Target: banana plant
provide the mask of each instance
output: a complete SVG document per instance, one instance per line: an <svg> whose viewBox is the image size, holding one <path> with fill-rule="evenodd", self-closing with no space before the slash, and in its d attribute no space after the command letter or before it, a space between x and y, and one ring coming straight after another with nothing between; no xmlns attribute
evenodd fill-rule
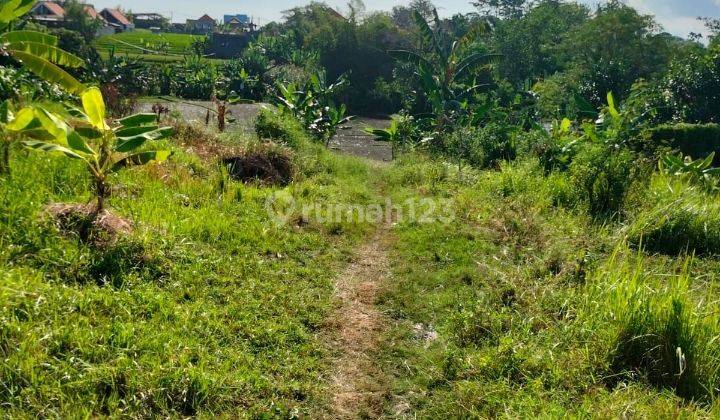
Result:
<svg viewBox="0 0 720 420"><path fill-rule="evenodd" d="M482 24L476 25L461 38L453 40L441 29L442 25L436 10L434 10L434 30L418 10L414 12L413 18L429 51L422 53L405 50L392 50L387 53L396 60L414 66L417 76L431 106L433 115L436 121L436 131L441 132L454 121L456 116L462 112L462 104L468 100L479 90L488 85L469 83L474 70L494 64L502 55L496 54L472 53L466 54L467 47L476 42L479 37L488 31L488 25Z"/></svg>
<svg viewBox="0 0 720 420"><path fill-rule="evenodd" d="M70 108L68 111L71 117L66 119L42 107L34 107L34 115L44 130L52 136L53 141L37 140L22 141L26 147L42 151L60 153L70 158L84 162L93 178L94 191L97 200L96 215L105 210L105 200L110 196L111 188L109 183L111 175L124 168L165 161L172 153L168 151L138 151L146 142L166 138L173 132L169 127L157 127L155 114L136 114L107 124L105 105L100 89L94 87L85 90L81 95L83 109Z"/></svg>
<svg viewBox="0 0 720 420"><path fill-rule="evenodd" d="M397 150L407 144L414 142L419 137L413 116L403 115L393 115L390 126L385 129L378 129L370 127L364 129L365 132L375 137L375 141L386 142L391 145L392 160L394 160L397 154Z"/></svg>
<svg viewBox="0 0 720 420"><path fill-rule="evenodd" d="M15 113L12 109L9 101L4 101L0 106L0 137L1 141L0 146L2 149L2 157L0 160L0 175L6 175L10 173L10 151L12 144L22 138L24 134L29 132L37 128L33 110L32 108L24 108Z"/></svg>
<svg viewBox="0 0 720 420"><path fill-rule="evenodd" d="M712 167L716 153L713 152L704 159L693 160L690 156L676 155L669 154L662 157L659 163L660 170L670 175L675 176L686 177L692 182L699 184L708 190L712 191L717 190L720 182L720 168Z"/></svg>
<svg viewBox="0 0 720 420"><path fill-rule="evenodd" d="M278 84L279 94L276 98L276 104L281 113L290 114L299 120L305 129L311 133L314 137L328 145L339 129L343 129L343 125L352 120L354 116L346 116L347 109L344 104L336 108L331 99L333 95L348 82L342 75L335 83L328 85L322 72L312 75L306 83L302 86L292 83L286 85Z"/></svg>
<svg viewBox="0 0 720 420"><path fill-rule="evenodd" d="M328 147L330 142L335 136L340 129L345 130L351 128L345 125L356 117L354 116L347 116L347 109L345 104L341 104L340 107L335 107L331 106L325 107L322 117L315 120L311 127L311 130L324 139L325 146Z"/></svg>
<svg viewBox="0 0 720 420"><path fill-rule="evenodd" d="M40 32L24 30L11 30L12 22L26 14L35 4L36 0L0 0L0 55L11 57L20 63L29 70L48 82L54 83L73 94L80 94L84 89L83 85L60 67L79 68L84 66L84 61L76 56L58 48L58 38L54 36Z"/></svg>

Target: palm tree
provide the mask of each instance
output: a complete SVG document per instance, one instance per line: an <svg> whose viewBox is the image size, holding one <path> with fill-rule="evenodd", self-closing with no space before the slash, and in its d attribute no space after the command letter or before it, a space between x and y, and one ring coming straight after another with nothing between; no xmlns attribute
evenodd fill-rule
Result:
<svg viewBox="0 0 720 420"><path fill-rule="evenodd" d="M407 50L392 50L388 52L395 59L415 66L422 87L429 101L436 124L436 132L443 132L445 127L453 122L456 115L462 110L462 102L468 99L479 89L488 85L466 84L473 71L482 66L492 65L501 56L497 54L473 53L465 54L468 46L472 45L478 38L489 30L489 25L482 23L476 25L462 37L458 39L453 39L442 30L437 10L433 10L435 30L417 10L413 14L414 20L420 31L425 45L429 47L430 52L423 54Z"/></svg>

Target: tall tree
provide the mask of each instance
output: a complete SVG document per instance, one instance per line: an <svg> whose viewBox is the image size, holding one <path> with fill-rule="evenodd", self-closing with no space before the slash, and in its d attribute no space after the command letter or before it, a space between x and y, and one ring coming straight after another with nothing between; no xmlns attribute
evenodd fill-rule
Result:
<svg viewBox="0 0 720 420"><path fill-rule="evenodd" d="M666 71L673 46L670 39L660 31L660 27L652 16L641 14L617 0L611 0L605 5L599 6L594 17L572 31L563 45L562 52L563 56L580 75L583 82L581 88L585 96L596 105L603 104L608 92L613 92L617 98L624 98L635 81L641 78L650 79Z"/></svg>
<svg viewBox="0 0 720 420"><path fill-rule="evenodd" d="M516 86L522 84L527 80L533 81L553 74L564 69L567 63L562 54L562 46L566 44L569 33L588 20L590 14L589 9L582 5L575 3L567 3L554 0L543 0L521 17L501 20L496 25L492 41L495 50L503 55L499 68L500 74Z"/></svg>
<svg viewBox="0 0 720 420"><path fill-rule="evenodd" d="M483 13L510 19L521 17L524 13L532 7L535 2L534 0L476 0L470 3L478 8Z"/></svg>
<svg viewBox="0 0 720 420"><path fill-rule="evenodd" d="M95 36L100 25L99 20L90 18L85 11L85 5L76 0L70 0L64 4L65 14L65 24L68 30L69 29L80 33L87 42L91 41Z"/></svg>

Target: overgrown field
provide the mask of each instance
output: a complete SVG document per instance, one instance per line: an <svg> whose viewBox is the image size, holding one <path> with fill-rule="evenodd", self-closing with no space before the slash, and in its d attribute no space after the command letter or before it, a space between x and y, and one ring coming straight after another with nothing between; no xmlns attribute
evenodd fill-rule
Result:
<svg viewBox="0 0 720 420"><path fill-rule="evenodd" d="M116 242L99 245L83 243L77 236L60 231L43 211L49 203L87 202L89 177L82 166L59 156L15 151L12 177L0 183L0 416L21 418L31 413L47 417L126 416L295 416L314 412L325 407L329 355L322 338L331 304L332 276L344 266L350 249L370 227L352 222L324 225L294 221L280 226L266 211L266 199L279 188L231 181L217 164L217 151L252 148L253 139L231 134L219 140L202 137L196 129L185 130L166 144L176 153L166 165L127 171L117 178L110 205L121 215L135 222L135 233ZM304 143L294 157L299 172L289 190L300 201L372 202L375 198L369 167L353 159L333 156L320 147ZM306 141L298 130L296 142Z"/></svg>
<svg viewBox="0 0 720 420"><path fill-rule="evenodd" d="M134 31L119 33L98 38L92 43L100 54L106 55L113 51L117 54L126 55L152 62L159 61L180 61L184 55L193 55L192 46L194 41L202 39L206 37L196 35L172 33L162 33L156 34L146 30L139 29Z"/></svg>
<svg viewBox="0 0 720 420"><path fill-rule="evenodd" d="M669 186L675 191L687 191L690 187L657 174L648 187L658 202L635 206L624 221L588 217L587 207L565 174L546 175L535 159L503 164L499 170L467 171L460 178L456 167L414 156L407 156L392 169L386 181L398 201L417 195L428 198L452 198L457 219L449 224L402 223L396 227L393 257L394 275L381 302L396 322L385 337L381 357L394 380L386 410L388 415L409 415L421 418L500 417L514 418L565 417L714 418L720 414L717 396L720 385L720 341L718 259L694 256L675 249L663 256L639 250L632 240L638 229L645 230L647 245L656 244L653 233L668 225L657 209L670 219L666 206L697 210L696 193L669 198ZM717 228L717 222L708 220L703 227L683 224L684 234ZM681 239L668 236L660 244ZM695 217L714 217L705 212Z"/></svg>

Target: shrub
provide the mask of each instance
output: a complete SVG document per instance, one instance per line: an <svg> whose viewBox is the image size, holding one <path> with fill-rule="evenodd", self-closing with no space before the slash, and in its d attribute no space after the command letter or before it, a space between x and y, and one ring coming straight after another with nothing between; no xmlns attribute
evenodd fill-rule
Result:
<svg viewBox="0 0 720 420"><path fill-rule="evenodd" d="M535 159L520 159L517 161L501 165L501 172L499 189L501 195L506 197L513 196L520 200L527 200L529 205L540 207L558 207L573 208L577 206L579 201L578 193L567 173L563 172L552 172L548 174L543 174L543 169Z"/></svg>
<svg viewBox="0 0 720 420"><path fill-rule="evenodd" d="M471 165L480 168L485 168L498 165L503 160L511 160L515 158L516 154L515 146L511 139L508 127L495 123L491 123L482 127L469 127L463 128L450 135L446 141L445 148L448 153L465 161Z"/></svg>
<svg viewBox="0 0 720 420"><path fill-rule="evenodd" d="M574 96L577 92L577 87L579 84L579 76L571 72L566 72L562 73L558 73L543 80L534 85L533 91L537 96L537 108L541 118L548 119L555 119L567 117L574 118L578 115L574 101Z"/></svg>
<svg viewBox="0 0 720 420"><path fill-rule="evenodd" d="M646 194L641 198L642 204L637 211L637 215L628 229L628 235L630 242L636 245L641 244L648 251L672 255L687 251L699 254L709 254L720 255L720 206L716 195L702 191L700 187L693 187L685 180L669 177L659 174L654 177Z"/></svg>
<svg viewBox="0 0 720 420"><path fill-rule="evenodd" d="M286 118L276 113L264 109L257 117L255 121L255 129L257 136L261 139L269 139L295 149L301 146L306 141L306 136L304 131L299 122L292 118Z"/></svg>
<svg viewBox="0 0 720 420"><path fill-rule="evenodd" d="M553 170L567 170L571 157L570 150L566 149L567 142L564 142L548 133L544 130L539 129L526 132L521 132L516 135L514 142L516 145L518 156L536 157L540 162L545 172L547 173Z"/></svg>
<svg viewBox="0 0 720 420"><path fill-rule="evenodd" d="M217 73L214 65L201 57L192 57L186 58L183 63L175 68L176 71L175 78L177 85L175 94L181 98L190 99L208 100L214 95L217 78Z"/></svg>
<svg viewBox="0 0 720 420"><path fill-rule="evenodd" d="M704 158L714 152L716 153L715 164L720 166L720 125L716 124L677 124L675 125L662 125L646 130L643 135L643 143L648 150L655 152L670 150L678 151L695 159Z"/></svg>
<svg viewBox="0 0 720 420"><path fill-rule="evenodd" d="M591 214L595 216L617 214L621 209L625 198L632 184L639 174L634 154L624 149L617 149L612 146L596 143L584 143L569 168L572 181L580 190Z"/></svg>

